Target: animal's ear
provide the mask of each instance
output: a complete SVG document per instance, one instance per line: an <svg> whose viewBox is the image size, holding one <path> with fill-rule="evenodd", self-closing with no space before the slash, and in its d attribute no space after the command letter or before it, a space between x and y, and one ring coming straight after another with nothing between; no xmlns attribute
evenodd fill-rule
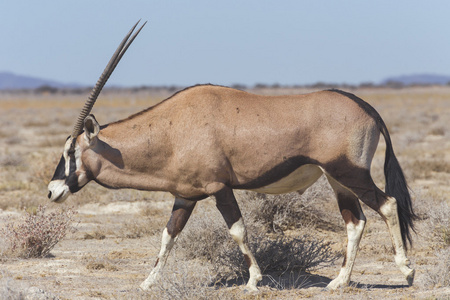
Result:
<svg viewBox="0 0 450 300"><path fill-rule="evenodd" d="M89 116L85 118L84 123L85 140L91 145L93 141L97 136L100 130L100 126L94 116L95 115L90 114Z"/></svg>

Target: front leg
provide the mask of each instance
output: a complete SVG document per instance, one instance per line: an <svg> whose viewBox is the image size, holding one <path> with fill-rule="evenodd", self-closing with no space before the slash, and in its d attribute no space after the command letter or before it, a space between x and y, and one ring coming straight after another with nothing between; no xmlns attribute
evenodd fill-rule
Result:
<svg viewBox="0 0 450 300"><path fill-rule="evenodd" d="M154 267L147 278L140 286L142 290L148 290L156 281L159 277L161 268L165 265L168 256L177 239L178 235L183 229L187 222L195 206L196 201L192 201L179 198L175 198L175 202L173 208L171 216L163 232L162 236L161 249L158 256Z"/></svg>
<svg viewBox="0 0 450 300"><path fill-rule="evenodd" d="M246 286L251 290L257 290L257 284L262 278L261 272L256 260L251 251L248 245L246 228L239 208L235 198L233 192L230 188L225 188L215 194L216 201L216 205L226 222L233 240L237 242L240 249L243 254L250 273L250 278Z"/></svg>

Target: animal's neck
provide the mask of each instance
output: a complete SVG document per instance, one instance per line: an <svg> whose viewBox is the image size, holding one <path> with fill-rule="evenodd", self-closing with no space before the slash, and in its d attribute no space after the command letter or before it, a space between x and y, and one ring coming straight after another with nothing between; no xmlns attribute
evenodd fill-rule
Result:
<svg viewBox="0 0 450 300"><path fill-rule="evenodd" d="M158 145L150 133L146 132L141 129L136 131L131 130L127 133L121 132L115 132L108 127L100 132L97 143L88 156L92 156L90 164L92 174L97 182L103 185L114 188L130 188L144 190L170 191L170 183L164 173L165 160L158 149L153 145Z"/></svg>

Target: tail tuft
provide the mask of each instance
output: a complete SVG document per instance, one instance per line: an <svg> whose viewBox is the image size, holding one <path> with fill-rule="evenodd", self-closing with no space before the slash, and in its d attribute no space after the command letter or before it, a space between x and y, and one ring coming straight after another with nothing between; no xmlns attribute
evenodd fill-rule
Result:
<svg viewBox="0 0 450 300"><path fill-rule="evenodd" d="M415 232L414 226L414 222L417 218L417 216L414 212L408 187L403 172L397 159L394 153L391 140L385 124L381 119L381 126L380 130L384 137L386 142L386 153L384 170L386 181L386 194L393 197L397 200L397 208L403 243L407 250L407 240L411 246L412 244L411 230Z"/></svg>

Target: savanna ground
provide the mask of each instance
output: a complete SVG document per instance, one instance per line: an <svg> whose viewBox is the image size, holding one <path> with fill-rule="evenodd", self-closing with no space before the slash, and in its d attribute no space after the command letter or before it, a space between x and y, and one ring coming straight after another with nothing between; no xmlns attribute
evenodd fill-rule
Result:
<svg viewBox="0 0 450 300"><path fill-rule="evenodd" d="M237 195L249 228L250 242L259 254L264 277L258 294L244 291L242 282L247 276L242 258L227 232L221 216L215 209L213 199L207 199L199 203L169 258L161 282L150 291L144 292L137 287L147 276L159 251L161 232L170 215L172 204L171 194L128 190L108 190L92 182L61 205L48 203L46 187L59 160L63 146L87 94L12 94L4 92L0 95L0 231L13 222L18 225L26 214L32 214L39 205L47 205L47 211L76 211L71 221L74 228L44 258L21 258L10 249L8 234L0 236L0 299L287 299L310 298L399 299L448 299L450 295L450 185L450 87L415 87L399 89L367 88L352 91L374 106L383 117L390 131L396 153L406 175L419 219L416 223L417 234L408 255L417 272L414 286L408 287L404 278L393 262L393 253L386 226L378 215L367 207L362 206L368 220L353 272L351 286L333 291L322 290L337 275L342 261L342 250L346 240L346 232L333 195L327 183L322 179L301 197L295 193L282 198L267 198L268 206L264 204L264 198L253 193L238 191ZM167 91L107 91L100 96L93 111L101 125L119 119L157 103L171 94ZM279 250L299 250L298 256L309 256L314 262L305 267L292 267L273 258L284 258ZM372 166L372 174L379 187L383 188L384 142L382 138ZM304 93L305 89L257 89L252 92L263 94Z"/></svg>

